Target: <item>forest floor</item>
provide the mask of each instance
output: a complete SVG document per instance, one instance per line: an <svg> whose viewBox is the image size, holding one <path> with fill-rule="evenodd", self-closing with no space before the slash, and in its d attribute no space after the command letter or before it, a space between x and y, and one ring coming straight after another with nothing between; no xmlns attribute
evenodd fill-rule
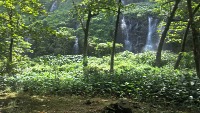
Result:
<svg viewBox="0 0 200 113"><path fill-rule="evenodd" d="M119 99L110 97L86 97L69 95L67 96L45 96L31 95L23 93L9 92L5 92L1 91L0 94L0 113L199 113L197 112L186 109L180 109L176 107L159 105L158 104L156 105L152 103L137 102L129 99L124 98Z"/></svg>

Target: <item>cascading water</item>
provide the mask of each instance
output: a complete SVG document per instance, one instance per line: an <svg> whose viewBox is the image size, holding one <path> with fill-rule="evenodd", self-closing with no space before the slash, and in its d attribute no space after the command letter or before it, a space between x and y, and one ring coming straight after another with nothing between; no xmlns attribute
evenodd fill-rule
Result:
<svg viewBox="0 0 200 113"><path fill-rule="evenodd" d="M79 52L79 48L78 37L76 36L75 42L73 47L74 53L74 54L78 54Z"/></svg>
<svg viewBox="0 0 200 113"><path fill-rule="evenodd" d="M156 43L154 43L152 38L154 37L152 37L153 33L155 33L157 27L157 23L158 23L157 19L153 19L152 17L148 17L148 34L145 47L144 46L144 51L152 51L156 49L157 47Z"/></svg>
<svg viewBox="0 0 200 113"><path fill-rule="evenodd" d="M126 4L124 0L121 1L124 6Z"/></svg>
<svg viewBox="0 0 200 113"><path fill-rule="evenodd" d="M57 9L57 0L55 0L52 5L50 9L50 12L52 12Z"/></svg>
<svg viewBox="0 0 200 113"><path fill-rule="evenodd" d="M75 54L79 54L79 39L77 35L76 33L76 35L75 42L73 46L73 53ZM79 27L79 24L75 24L74 30L75 29L76 31Z"/></svg>
<svg viewBox="0 0 200 113"><path fill-rule="evenodd" d="M123 16L121 22L121 24L122 32L125 37L124 43L125 45L125 50L132 51L132 43L130 42L129 33L129 28L126 23L126 21L124 15ZM122 0L122 4L125 5L125 1L123 0Z"/></svg>
<svg viewBox="0 0 200 113"><path fill-rule="evenodd" d="M129 29L126 23L125 18L123 15L121 22L122 33L123 33L125 37L125 41L124 39L125 43L124 41L125 46L125 50L132 51L132 45L129 38Z"/></svg>

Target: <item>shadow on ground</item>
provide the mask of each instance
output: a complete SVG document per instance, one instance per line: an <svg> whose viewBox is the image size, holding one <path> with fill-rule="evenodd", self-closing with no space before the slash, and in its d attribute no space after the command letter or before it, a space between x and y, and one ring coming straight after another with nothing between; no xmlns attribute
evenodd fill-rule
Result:
<svg viewBox="0 0 200 113"><path fill-rule="evenodd" d="M150 104L139 102L135 102L131 100L124 98L119 99L113 98L109 98L93 97L95 98L76 96L71 95L65 96L46 96L30 95L23 93L17 94L19 93L11 92L0 92L0 113L162 113L197 113L199 112L185 110L175 109L171 107L168 107Z"/></svg>

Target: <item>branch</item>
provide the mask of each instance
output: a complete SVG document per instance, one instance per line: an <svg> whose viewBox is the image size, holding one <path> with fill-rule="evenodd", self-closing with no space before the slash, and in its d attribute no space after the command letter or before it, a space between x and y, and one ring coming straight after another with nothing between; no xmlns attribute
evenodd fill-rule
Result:
<svg viewBox="0 0 200 113"><path fill-rule="evenodd" d="M75 9L78 16L78 18L81 24L81 26L84 32L86 31L86 28L85 28L81 17L78 12L78 10L74 1L75 0L72 0L73 5Z"/></svg>
<svg viewBox="0 0 200 113"><path fill-rule="evenodd" d="M180 21L185 22L189 22L187 20L177 19L172 19L173 22L178 22Z"/></svg>
<svg viewBox="0 0 200 113"><path fill-rule="evenodd" d="M200 2L198 5L194 10L192 14L195 15L195 14L198 10L200 7Z"/></svg>

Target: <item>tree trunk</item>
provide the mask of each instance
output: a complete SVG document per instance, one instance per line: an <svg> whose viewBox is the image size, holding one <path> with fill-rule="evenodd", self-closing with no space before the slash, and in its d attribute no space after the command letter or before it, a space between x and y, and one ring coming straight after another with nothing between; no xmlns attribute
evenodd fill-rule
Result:
<svg viewBox="0 0 200 113"><path fill-rule="evenodd" d="M195 27L194 20L194 15L192 13L192 9L191 0L187 0L187 3L189 15L189 20L191 23L191 27L193 39L193 51L194 57L196 68L196 72L198 77L200 78L200 58L199 60L200 56L200 49L199 45L200 41L199 42L198 35L199 35L198 31Z"/></svg>
<svg viewBox="0 0 200 113"><path fill-rule="evenodd" d="M167 23L163 32L162 33L161 37L157 51L156 56L156 60L155 65L159 67L161 66L161 53L164 42L165 39L170 26L176 11L178 9L178 5L180 2L180 0L176 0L172 11L170 15L170 17L168 17L167 22Z"/></svg>
<svg viewBox="0 0 200 113"><path fill-rule="evenodd" d="M9 53L9 63L12 63L12 56L13 58L12 54L13 48L13 43L14 39L12 37L10 40Z"/></svg>
<svg viewBox="0 0 200 113"><path fill-rule="evenodd" d="M12 70L12 60L13 54L12 56L13 46L13 41L14 41L12 37L10 40L9 53L9 58L7 62L7 66L6 69L7 73L10 73Z"/></svg>
<svg viewBox="0 0 200 113"><path fill-rule="evenodd" d="M117 36L118 29L119 23L120 13L121 7L120 9L121 0L119 0L118 5L119 5L118 8L117 14L117 18L115 26L115 34L114 35L112 48L111 55L111 59L110 68L110 72L113 73L114 71L114 59L115 51L115 47Z"/></svg>
<svg viewBox="0 0 200 113"><path fill-rule="evenodd" d="M180 63L182 56L182 54L185 50L185 46L186 40L189 30L191 23L191 21L188 21L188 22L184 35L181 47L181 52L180 52L174 67L174 69L177 69ZM195 14L198 10L200 6L200 2L193 12L193 17Z"/></svg>
<svg viewBox="0 0 200 113"><path fill-rule="evenodd" d="M13 28L11 28L10 31L9 36L10 34L9 38L10 37L9 53L9 57L7 62L7 66L6 69L7 73L10 73L12 70L12 65L13 53L12 55L13 51L13 44L14 40L12 36L13 32ZM12 10L10 10L8 14L9 16L9 23L12 27L13 23L12 20L13 14Z"/></svg>
<svg viewBox="0 0 200 113"><path fill-rule="evenodd" d="M187 35L188 34L191 23L189 22L188 22L184 35L183 39L181 40L183 40L182 43L181 48L181 52L180 52L174 67L174 69L177 69L180 63L182 56L182 54L185 50L185 46Z"/></svg>
<svg viewBox="0 0 200 113"><path fill-rule="evenodd" d="M83 55L83 66L86 67L87 67L88 62L87 59L88 45L88 41L89 27L92 16L91 12L89 9L88 14L86 25L84 32L85 36L84 37L84 42Z"/></svg>

